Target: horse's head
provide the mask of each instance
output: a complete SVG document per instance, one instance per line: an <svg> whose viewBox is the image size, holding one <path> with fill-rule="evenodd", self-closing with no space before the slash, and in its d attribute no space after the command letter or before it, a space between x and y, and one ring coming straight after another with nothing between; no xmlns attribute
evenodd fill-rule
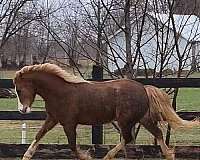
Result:
<svg viewBox="0 0 200 160"><path fill-rule="evenodd" d="M34 87L33 83L30 79L20 78L19 77L14 79L15 89L17 95L18 101L18 108L19 112L23 114L30 113L31 111L31 106L35 98L36 93Z"/></svg>

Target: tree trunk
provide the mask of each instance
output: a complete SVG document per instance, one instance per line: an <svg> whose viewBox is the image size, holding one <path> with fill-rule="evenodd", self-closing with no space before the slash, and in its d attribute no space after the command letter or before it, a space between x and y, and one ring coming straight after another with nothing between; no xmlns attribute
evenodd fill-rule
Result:
<svg viewBox="0 0 200 160"><path fill-rule="evenodd" d="M125 33L126 49L125 47L126 53L126 63L127 61L126 68L126 74L127 78L132 79L133 77L133 72L132 61L131 46L131 30L130 9L131 3L130 5L131 1L129 0L125 0L125 5L124 9L125 17Z"/></svg>
<svg viewBox="0 0 200 160"><path fill-rule="evenodd" d="M191 43L192 47L192 61L191 68L192 72L196 72L197 71L197 67L196 54L196 43L194 42Z"/></svg>
<svg viewBox="0 0 200 160"><path fill-rule="evenodd" d="M101 5L100 0L98 0L97 16L97 22L98 22L97 26L98 24L97 29L98 27L97 34L97 45L98 51L96 57L97 66L98 65L102 64L101 63L101 56L102 52L101 54L102 50L102 33L101 18Z"/></svg>

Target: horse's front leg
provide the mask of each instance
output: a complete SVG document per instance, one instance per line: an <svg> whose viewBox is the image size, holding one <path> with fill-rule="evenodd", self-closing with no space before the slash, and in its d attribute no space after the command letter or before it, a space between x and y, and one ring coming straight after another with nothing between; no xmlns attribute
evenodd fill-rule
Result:
<svg viewBox="0 0 200 160"><path fill-rule="evenodd" d="M122 138L122 141L118 144L111 150L109 151L103 159L104 160L110 160L114 159L115 155L121 150L124 149L125 153L126 156L125 143L125 142Z"/></svg>
<svg viewBox="0 0 200 160"><path fill-rule="evenodd" d="M76 129L77 125L66 125L64 126L63 126L65 133L68 139L69 146L72 151L77 157L78 158L81 160L91 160L91 158L89 154L87 153L82 152L78 147L77 149L76 142Z"/></svg>
<svg viewBox="0 0 200 160"><path fill-rule="evenodd" d="M38 132L36 135L35 139L31 144L28 149L25 153L22 160L30 160L33 155L35 152L39 144L39 142L43 136L57 124L57 121L56 121L48 115L47 116L47 117L42 127Z"/></svg>

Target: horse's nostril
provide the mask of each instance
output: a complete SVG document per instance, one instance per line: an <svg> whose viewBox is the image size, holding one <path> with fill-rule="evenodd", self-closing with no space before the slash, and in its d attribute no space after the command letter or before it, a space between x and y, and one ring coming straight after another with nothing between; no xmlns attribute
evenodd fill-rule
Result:
<svg viewBox="0 0 200 160"><path fill-rule="evenodd" d="M22 109L20 109L21 114L22 113L26 113L27 109L27 107L26 107Z"/></svg>
<svg viewBox="0 0 200 160"><path fill-rule="evenodd" d="M19 112L24 113L24 110L22 109L19 110L21 111Z"/></svg>

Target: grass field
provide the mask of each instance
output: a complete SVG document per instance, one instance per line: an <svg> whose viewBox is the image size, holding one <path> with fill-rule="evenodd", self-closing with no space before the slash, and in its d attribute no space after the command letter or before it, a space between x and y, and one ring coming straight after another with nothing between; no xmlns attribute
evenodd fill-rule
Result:
<svg viewBox="0 0 200 160"><path fill-rule="evenodd" d="M43 121L1 121L0 124L0 143L20 143L21 139L21 127L22 123L26 122L27 126L27 143L30 143L33 139L37 131L42 124ZM200 111L200 89L191 88L193 89L180 89L177 101L177 111ZM184 144L191 145L200 145L200 127L197 129L174 131L172 132L171 141L171 145L186 145ZM48 133L42 141L41 143L66 143L67 141L65 135L61 126L57 126L57 127ZM105 125L104 142L107 144L114 144L119 142L119 134L115 131L111 125ZM87 144L91 143L91 127L85 126L80 126L78 130L78 144ZM152 136L146 130L142 128L139 134L137 141L138 144L153 144L154 141ZM0 99L0 110L17 110L17 103L16 99ZM44 104L40 97L37 97L33 105L33 110L44 110ZM166 125L162 131L166 132ZM15 132L12 131L15 130Z"/></svg>
<svg viewBox="0 0 200 160"><path fill-rule="evenodd" d="M200 111L200 89L198 88L183 88L179 90L179 92L177 100L177 111ZM1 98L0 101L0 110L17 110L17 99L13 98L10 99L6 98ZM35 101L33 104L33 110L44 110L44 103L40 97L38 96L37 96Z"/></svg>
<svg viewBox="0 0 200 160"><path fill-rule="evenodd" d="M33 139L38 129L42 125L43 121L0 121L0 143L21 143L21 127L22 123L27 123L27 143L30 143ZM179 90L177 101L177 111L200 111L200 89L194 88L184 88ZM200 145L200 127L196 129L176 131L172 131L171 142L172 145ZM64 133L62 128L58 124L58 126L47 134L41 143L66 143L67 141ZM119 134L113 129L112 125L105 125L104 142L107 144L115 144L119 142ZM91 143L91 127L85 126L79 126L78 131L78 143L83 144L87 144ZM17 110L17 99L6 99L2 98L0 101L0 111L5 110L11 110L9 111ZM153 144L154 140L152 136L146 130L142 128L140 131L137 141L138 144ZM33 110L44 110L44 103L38 95L33 105ZM13 71L8 72L0 72L0 78L4 77L11 78L13 77ZM162 131L166 132L166 125Z"/></svg>

